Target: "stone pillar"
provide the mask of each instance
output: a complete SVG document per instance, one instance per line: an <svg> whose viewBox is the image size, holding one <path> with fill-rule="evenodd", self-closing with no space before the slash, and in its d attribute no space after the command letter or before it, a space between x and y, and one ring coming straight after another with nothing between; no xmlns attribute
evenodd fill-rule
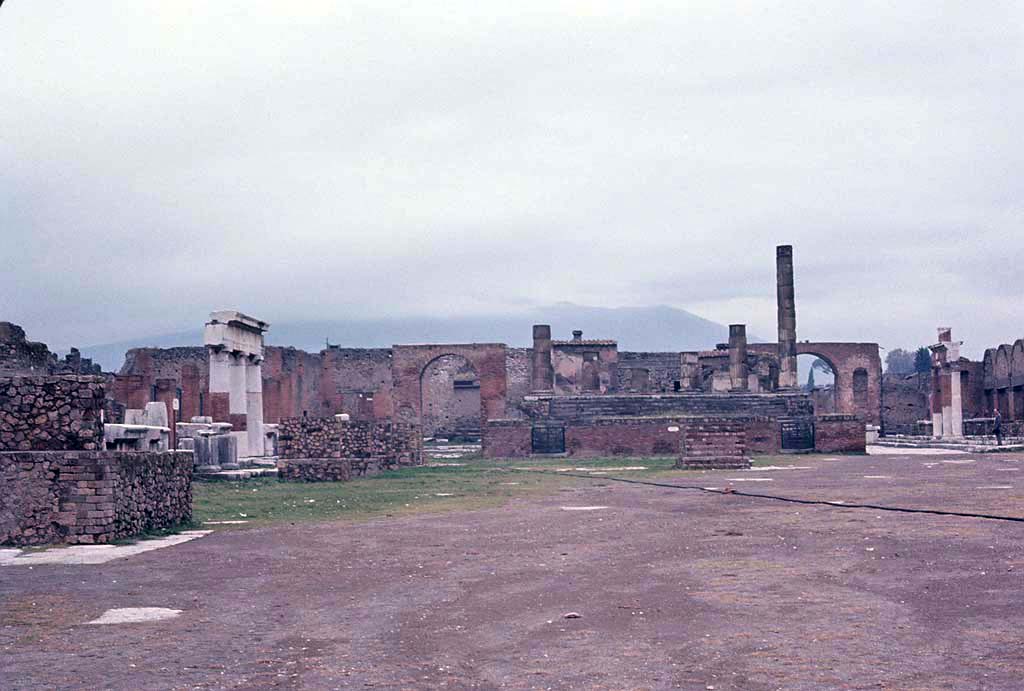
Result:
<svg viewBox="0 0 1024 691"><path fill-rule="evenodd" d="M552 348L551 329L550 325L533 325L533 334L532 367L531 386L532 392L551 392L554 387L554 373L552 359Z"/></svg>
<svg viewBox="0 0 1024 691"><path fill-rule="evenodd" d="M230 393L230 353L224 349L216 350L211 348L209 354L209 389L210 393Z"/></svg>
<svg viewBox="0 0 1024 691"><path fill-rule="evenodd" d="M265 444L265 437L263 427L263 411L261 357L254 355L247 357L245 397L247 422L247 450L249 455L259 457L264 456Z"/></svg>
<svg viewBox="0 0 1024 691"><path fill-rule="evenodd" d="M932 353L933 375L934 383L932 401L933 436L944 438L961 438L963 434L963 423L960 363L960 343L953 341L950 328L941 326L938 330L938 343L930 347Z"/></svg>
<svg viewBox="0 0 1024 691"><path fill-rule="evenodd" d="M237 353L231 353L229 360L229 412L233 415L243 415L247 413L246 402L247 360L244 355Z"/></svg>
<svg viewBox="0 0 1024 691"><path fill-rule="evenodd" d="M746 328L744 324L734 324L729 326L729 368L731 383L732 391L746 391L748 387L747 344Z"/></svg>
<svg viewBox="0 0 1024 691"><path fill-rule="evenodd" d="M796 323L795 297L793 263L793 248L789 245L777 246L777 292L778 324L779 388L797 388Z"/></svg>

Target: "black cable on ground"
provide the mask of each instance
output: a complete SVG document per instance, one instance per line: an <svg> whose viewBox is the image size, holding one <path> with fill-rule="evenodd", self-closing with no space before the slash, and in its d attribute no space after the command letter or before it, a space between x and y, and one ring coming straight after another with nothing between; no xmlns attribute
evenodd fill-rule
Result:
<svg viewBox="0 0 1024 691"><path fill-rule="evenodd" d="M803 499L728 489L717 489L691 485L680 485L658 482L614 477L605 475L598 476L563 471L535 470L516 468L510 468L516 472L539 473L595 480L608 480L617 482L682 490L700 491L704 493L765 499L803 505L816 505L848 509L864 509L893 512L974 518L1024 523L1024 517L1020 517L930 509L922 509L859 503L848 503L836 501Z"/></svg>

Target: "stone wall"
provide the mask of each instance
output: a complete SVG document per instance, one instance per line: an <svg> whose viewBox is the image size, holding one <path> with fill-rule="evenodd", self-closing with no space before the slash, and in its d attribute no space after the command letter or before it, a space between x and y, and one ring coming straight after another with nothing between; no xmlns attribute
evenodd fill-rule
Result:
<svg viewBox="0 0 1024 691"><path fill-rule="evenodd" d="M69 354L59 361L57 355L50 352L45 343L28 341L23 328L10 322L0 322L0 376L31 376L54 375L101 375L101 368L87 358L82 358L78 349L71 348Z"/></svg>
<svg viewBox="0 0 1024 691"><path fill-rule="evenodd" d="M0 452L0 544L31 545L61 542L86 544L105 543L153 530L169 528L191 520L192 453L184 452L45 451L41 452Z"/></svg>
<svg viewBox="0 0 1024 691"><path fill-rule="evenodd" d="M425 369L422 376L422 423L425 436L451 438L478 438L481 431L481 414L480 383L472 364L460 356L450 355L434 359Z"/></svg>
<svg viewBox="0 0 1024 691"><path fill-rule="evenodd" d="M815 417L815 450L821 453L866 453L866 442L865 423L861 417L850 415L835 414Z"/></svg>
<svg viewBox="0 0 1024 691"><path fill-rule="evenodd" d="M101 415L104 403L104 378L94 376L34 376L0 378L0 451L29 450L89 450L102 448L103 426Z"/></svg>
<svg viewBox="0 0 1024 691"><path fill-rule="evenodd" d="M911 435L916 433L918 421L931 419L929 396L932 385L930 372L906 375L902 374L887 374L883 376L882 401L882 430L885 435L898 434Z"/></svg>
<svg viewBox="0 0 1024 691"><path fill-rule="evenodd" d="M365 476L400 467L422 465L422 434L420 426L393 422L341 421L334 417L326 418L287 418L281 421L279 429L279 478L287 480L345 479L349 476Z"/></svg>
<svg viewBox="0 0 1024 691"><path fill-rule="evenodd" d="M681 352L632 352L624 351L618 353L617 380L617 391L625 393L648 393L671 392L681 390Z"/></svg>
<svg viewBox="0 0 1024 691"><path fill-rule="evenodd" d="M520 418L524 416L523 407L524 398L531 393L532 383L532 349L526 348L508 348L506 352L507 401L506 418Z"/></svg>

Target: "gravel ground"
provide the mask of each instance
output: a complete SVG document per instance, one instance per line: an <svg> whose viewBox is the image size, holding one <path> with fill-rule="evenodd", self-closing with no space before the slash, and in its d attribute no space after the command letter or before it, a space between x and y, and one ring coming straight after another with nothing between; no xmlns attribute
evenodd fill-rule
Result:
<svg viewBox="0 0 1024 691"><path fill-rule="evenodd" d="M598 476L551 495L514 501L503 508L350 523L343 522L222 530L198 540L99 565L55 565L0 567L0 688L235 689L275 688L514 689L1018 689L1024 687L1024 603L1024 523L798 505L761 499L622 484ZM800 468L679 474L675 482L799 497L1024 516L1024 456L943 456L801 457ZM176 618L144 623L87 625L110 608L159 607L182 610ZM564 507L607 507L567 512Z"/></svg>

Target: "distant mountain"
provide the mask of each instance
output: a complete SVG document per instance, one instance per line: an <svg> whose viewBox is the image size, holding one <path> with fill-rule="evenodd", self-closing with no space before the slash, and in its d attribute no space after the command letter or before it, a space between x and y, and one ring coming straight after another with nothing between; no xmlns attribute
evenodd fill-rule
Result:
<svg viewBox="0 0 1024 691"><path fill-rule="evenodd" d="M388 347L394 344L490 342L506 343L510 346L527 347L532 344L532 325L538 323L551 324L554 339L571 339L572 329L583 329L585 338L617 339L620 350L641 351L675 351L708 349L728 340L728 327L683 310L665 306L630 308L600 308L562 303L522 313L495 316L363 319L272 323L266 339L269 345L290 346L316 353L328 342L345 347ZM119 371L128 348L144 347L199 346L202 342L201 328L188 332L148 337L80 348L83 356L90 357L107 371ZM759 340L755 335L749 335L751 343Z"/></svg>

